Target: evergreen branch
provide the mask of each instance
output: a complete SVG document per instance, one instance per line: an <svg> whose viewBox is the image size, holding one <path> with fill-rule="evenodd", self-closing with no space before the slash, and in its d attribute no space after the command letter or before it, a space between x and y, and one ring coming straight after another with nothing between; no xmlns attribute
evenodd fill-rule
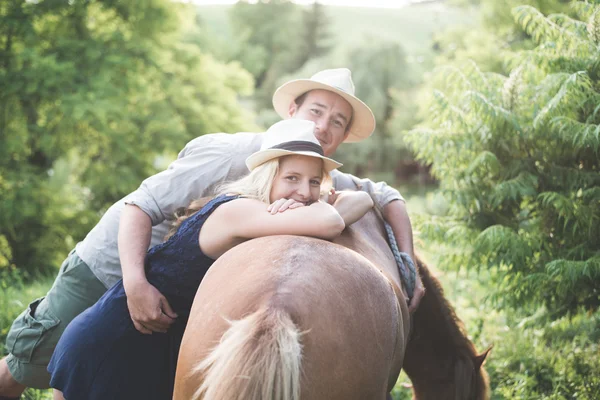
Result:
<svg viewBox="0 0 600 400"><path fill-rule="evenodd" d="M596 9L592 15L589 19L586 27L589 39L597 46L600 44L600 9Z"/></svg>
<svg viewBox="0 0 600 400"><path fill-rule="evenodd" d="M587 24L582 21L573 19L568 16L564 14L550 14L547 18L558 26L564 29L567 29L574 32L579 38L583 39L587 38L588 32Z"/></svg>
<svg viewBox="0 0 600 400"><path fill-rule="evenodd" d="M587 20L593 15L597 8L597 6L591 4L587 1L571 1L570 6L577 16L582 20Z"/></svg>
<svg viewBox="0 0 600 400"><path fill-rule="evenodd" d="M502 89L503 99L503 104L506 109L512 111L516 110L518 107L518 97L520 90L522 79L523 70L523 66L519 66L511 71L509 78L505 82Z"/></svg>
<svg viewBox="0 0 600 400"><path fill-rule="evenodd" d="M545 47L542 49L538 48L517 53L510 58L508 65L515 68L520 65L526 65L531 75L539 75L542 73L551 73L555 71L564 71L564 73L573 73L588 69L591 61L596 57L596 51L587 51L583 52L584 48L570 49L564 49L560 50L553 47Z"/></svg>
<svg viewBox="0 0 600 400"><path fill-rule="evenodd" d="M573 104L579 105L581 103L575 100L586 98L593 90L593 85L586 71L580 71L569 75L564 80L558 92L538 114L535 118L533 124L535 128L539 128L541 124L545 123L547 119L560 114L564 114L566 108L573 108ZM566 75L560 74L561 79Z"/></svg>
<svg viewBox="0 0 600 400"><path fill-rule="evenodd" d="M521 128L513 114L509 111L502 107L494 104L482 94L480 92L468 91L463 96L471 101L470 102L478 112L478 115L485 120L489 121L498 118L512 126L516 131L520 132Z"/></svg>
<svg viewBox="0 0 600 400"><path fill-rule="evenodd" d="M459 108L453 105L443 92L434 89L433 94L434 100L429 107L432 114L432 120L437 123L442 127L450 128L453 122L457 122L460 127L468 127L468 124L465 118L465 113Z"/></svg>
<svg viewBox="0 0 600 400"><path fill-rule="evenodd" d="M485 171L494 176L500 171L501 165L496 155L489 151L483 151L470 163L466 170L466 174L471 175L478 171Z"/></svg>
<svg viewBox="0 0 600 400"><path fill-rule="evenodd" d="M577 168L557 165L548 165L544 167L544 173L545 177L552 185L557 190L576 191L581 188L600 187L600 174L595 171L588 171Z"/></svg>
<svg viewBox="0 0 600 400"><path fill-rule="evenodd" d="M595 202L597 206L600 206L600 187L594 187L589 189L583 190L581 192L581 196L583 200L589 203L591 203ZM600 208L597 208L598 212L600 213Z"/></svg>
<svg viewBox="0 0 600 400"><path fill-rule="evenodd" d="M546 264L546 270L550 277L554 278L557 282L557 289L563 293L567 293L577 288L581 281L586 281L591 283L598 287L598 282L600 282L600 254L583 261L576 261L561 259L552 261Z"/></svg>
<svg viewBox="0 0 600 400"><path fill-rule="evenodd" d="M433 72L436 80L441 80L442 85L444 89L453 88L460 90L470 89L472 88L472 84L470 80L464 72L460 69L454 66L445 65L447 66L443 66L435 68Z"/></svg>
<svg viewBox="0 0 600 400"><path fill-rule="evenodd" d="M554 41L559 40L561 36L567 34L566 30L562 28L552 21L544 16L540 11L533 7L528 5L522 5L512 9L512 13L517 23L524 29L526 33L533 37L538 44L544 41Z"/></svg>
<svg viewBox="0 0 600 400"><path fill-rule="evenodd" d="M494 187L494 191L491 197L493 207L497 207L507 200L518 201L522 198L528 196L533 196L537 193L538 177L527 172L521 172L517 177L502 182Z"/></svg>
<svg viewBox="0 0 600 400"><path fill-rule="evenodd" d="M600 111L600 101L598 101L597 104L598 104L588 118L589 123L590 122L598 120L598 114Z"/></svg>
<svg viewBox="0 0 600 400"><path fill-rule="evenodd" d="M474 247L475 254L486 255L490 264L513 266L518 265L523 267L527 264L526 260L531 257L532 251L526 237L522 237L514 230L508 227L500 225L492 225L481 232L475 240Z"/></svg>
<svg viewBox="0 0 600 400"><path fill-rule="evenodd" d="M538 199L543 206L553 208L557 212L559 216L563 218L567 221L575 215L575 208L574 204L571 199L564 195L560 193L554 192L543 192L538 195Z"/></svg>
<svg viewBox="0 0 600 400"><path fill-rule="evenodd" d="M490 90L490 84L487 77L473 60L469 59L466 66L463 67L468 77L475 78L475 87L485 89L488 93Z"/></svg>
<svg viewBox="0 0 600 400"><path fill-rule="evenodd" d="M557 129L561 136L566 141L570 141L579 151L589 146L596 154L600 149L600 125L592 124L587 124L579 122L567 117L555 117L550 120L550 126L555 129Z"/></svg>
<svg viewBox="0 0 600 400"><path fill-rule="evenodd" d="M533 37L538 44L545 43L541 48L543 50L549 48L555 47L557 52L564 52L569 49L579 51L579 48L590 48L588 40L583 38L575 32L560 25L554 21L566 21L569 17L556 14L546 17L538 10L533 7L526 5L514 7L512 11L515 19L529 35Z"/></svg>

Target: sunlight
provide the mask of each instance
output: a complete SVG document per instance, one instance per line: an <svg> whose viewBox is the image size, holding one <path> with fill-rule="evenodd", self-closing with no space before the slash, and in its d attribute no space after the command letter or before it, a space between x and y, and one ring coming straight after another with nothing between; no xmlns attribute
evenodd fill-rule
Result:
<svg viewBox="0 0 600 400"><path fill-rule="evenodd" d="M319 0L320 4L335 6L357 7L376 8L400 8L412 3L418 3L425 0ZM183 2L193 3L199 5L229 5L237 3L237 0L183 0ZM295 3L305 5L313 4L316 0L291 0Z"/></svg>

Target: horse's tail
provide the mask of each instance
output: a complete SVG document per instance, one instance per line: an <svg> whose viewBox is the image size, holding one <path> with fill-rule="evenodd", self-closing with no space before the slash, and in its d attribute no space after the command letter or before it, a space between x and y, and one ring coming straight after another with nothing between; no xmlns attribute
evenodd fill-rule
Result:
<svg viewBox="0 0 600 400"><path fill-rule="evenodd" d="M221 341L204 360L195 367L193 373L202 373L202 383L193 396L193 400L233 400L237 399L252 400L298 400L300 396L301 357L302 347L300 340L301 333L285 310L274 308L263 308L242 319L232 322L230 327L224 334Z"/></svg>

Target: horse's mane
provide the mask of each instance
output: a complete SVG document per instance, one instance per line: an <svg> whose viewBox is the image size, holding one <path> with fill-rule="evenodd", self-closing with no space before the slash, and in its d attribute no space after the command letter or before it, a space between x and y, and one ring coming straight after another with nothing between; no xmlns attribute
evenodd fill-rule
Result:
<svg viewBox="0 0 600 400"><path fill-rule="evenodd" d="M420 358L419 349L428 346L434 346L436 352L444 354L447 359L447 363L442 363L439 367L446 367L448 373L454 371L453 378L456 384L456 399L489 399L489 386L487 373L481 366L490 349L481 354L478 354L466 331L463 323L456 314L454 309L444 295L444 291L438 279L433 276L428 268L421 260L417 258L420 274L426 293L413 317L412 331L404 366L412 380L419 379L420 368L415 364L425 361Z"/></svg>
<svg viewBox="0 0 600 400"><path fill-rule="evenodd" d="M420 270L420 275L423 283L427 290L426 294L429 299L435 299L432 303L437 305L437 313L439 318L432 319L432 322L439 322L436 328L443 329L454 345L458 346L458 348L463 349L471 354L477 354L473 344L469 339L463 322L458 317L454 309L445 297L443 289L438 279L433 276L427 266L419 259L418 262Z"/></svg>

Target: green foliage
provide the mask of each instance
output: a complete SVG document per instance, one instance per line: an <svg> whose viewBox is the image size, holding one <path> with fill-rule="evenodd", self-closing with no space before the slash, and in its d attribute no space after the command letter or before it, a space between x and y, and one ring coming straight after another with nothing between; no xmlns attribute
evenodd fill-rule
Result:
<svg viewBox="0 0 600 400"><path fill-rule="evenodd" d="M94 224L101 212L113 202L135 188L143 178L156 172L156 159L166 154L169 158L188 141L201 134L219 131L236 131L249 126L247 115L239 110L237 95L251 92L251 77L236 64L222 64L183 38L179 26L189 26L190 7L165 0L139 1L45 1L27 2L12 0L0 3L0 117L0 238L0 268L12 265L34 272L41 271L59 263L66 253Z"/></svg>
<svg viewBox="0 0 600 400"><path fill-rule="evenodd" d="M229 59L239 61L255 78L255 101L260 108L272 109L271 98L281 77L302 68L310 59L326 55L330 48L328 27L329 19L323 5L316 3L310 7L302 7L288 0L262 1L255 2L240 1L231 8L229 14L234 35L230 45Z"/></svg>
<svg viewBox="0 0 600 400"><path fill-rule="evenodd" d="M0 341L1 345L0 358L4 357L7 353L6 349L4 345L8 331L14 320L22 311L26 309L29 302L44 295L50 288L53 281L53 277L47 277L30 284L25 283L28 279L25 272L15 267L8 267L4 268L0 268ZM52 390L45 390L27 389L21 398L24 400L48 400L52 399Z"/></svg>
<svg viewBox="0 0 600 400"><path fill-rule="evenodd" d="M502 335L502 342L496 345L491 355L500 362L488 363L487 368L492 382L496 382L495 398L508 399L597 399L600 395L600 359L598 355L598 341L600 333L600 319L597 313L590 316L580 313L571 319L563 318L548 324L529 323L525 320Z"/></svg>
<svg viewBox="0 0 600 400"><path fill-rule="evenodd" d="M409 124L414 121L414 114L408 115L404 114L402 120L398 117L397 112L402 101L402 94L415 84L405 51L397 41L386 41L381 39L367 38L360 44L350 50L348 66L352 71L357 92L362 100L372 108L377 122L376 129L372 137L366 143L359 145L354 144L342 146L338 157L344 164L344 171L360 176L369 171L393 171L398 159L398 144L395 140L394 133L400 124ZM400 75L397 71L404 71Z"/></svg>
<svg viewBox="0 0 600 400"><path fill-rule="evenodd" d="M410 132L406 138L421 159L431 164L449 206L447 214L423 222L422 231L427 239L443 242L448 240L464 249L462 254L451 253L443 261L446 266L457 269L464 267L489 270L497 290L489 296L499 304L516 308L544 305L556 315L574 311L581 307L594 310L600 305L600 195L599 118L598 114L600 74L596 73L599 63L595 33L600 25L600 6L575 2L570 15L561 14L545 15L529 5L515 7L512 12L516 21L536 44L533 48L505 52L505 63L512 69L509 76L483 71L474 63L468 62L459 67L438 68L432 79L435 90L430 98L424 125Z"/></svg>

